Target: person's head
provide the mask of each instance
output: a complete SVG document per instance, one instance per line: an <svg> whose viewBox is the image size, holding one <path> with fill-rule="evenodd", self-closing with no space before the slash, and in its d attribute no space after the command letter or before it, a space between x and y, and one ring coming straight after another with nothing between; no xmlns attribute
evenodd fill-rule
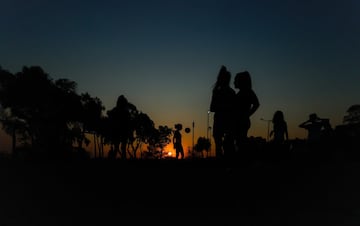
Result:
<svg viewBox="0 0 360 226"><path fill-rule="evenodd" d="M312 121L316 121L318 118L317 114L315 113L313 113L309 115L309 120Z"/></svg>
<svg viewBox="0 0 360 226"><path fill-rule="evenodd" d="M279 122L284 121L284 115L282 111L279 110L275 112L273 116L272 122L275 123Z"/></svg>
<svg viewBox="0 0 360 226"><path fill-rule="evenodd" d="M220 69L218 74L216 83L215 84L215 88L224 87L229 86L231 77L231 74L223 64Z"/></svg>
<svg viewBox="0 0 360 226"><path fill-rule="evenodd" d="M175 124L174 128L175 126L175 129L180 130L182 129L182 124L178 123L179 124Z"/></svg>
<svg viewBox="0 0 360 226"><path fill-rule="evenodd" d="M242 89L251 89L252 87L252 83L250 73L248 71L244 71L236 74L235 78L234 83L235 88Z"/></svg>
<svg viewBox="0 0 360 226"><path fill-rule="evenodd" d="M128 102L124 95L120 95L117 100L116 106L118 107L122 107L126 106Z"/></svg>

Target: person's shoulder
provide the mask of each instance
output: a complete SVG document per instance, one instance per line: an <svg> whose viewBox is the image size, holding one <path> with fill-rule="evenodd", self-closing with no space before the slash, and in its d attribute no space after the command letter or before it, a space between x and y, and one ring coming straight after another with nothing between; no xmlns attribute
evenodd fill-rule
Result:
<svg viewBox="0 0 360 226"><path fill-rule="evenodd" d="M230 96L231 95L235 96L236 95L236 91L230 87L229 86L226 90L226 94L227 92Z"/></svg>
<svg viewBox="0 0 360 226"><path fill-rule="evenodd" d="M249 92L250 94L251 92L251 94L256 96L256 91L255 93L254 89L250 89Z"/></svg>

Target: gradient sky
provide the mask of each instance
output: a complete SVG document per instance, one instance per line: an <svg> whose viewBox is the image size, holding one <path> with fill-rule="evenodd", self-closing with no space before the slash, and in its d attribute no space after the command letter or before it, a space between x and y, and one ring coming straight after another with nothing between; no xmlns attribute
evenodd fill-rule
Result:
<svg viewBox="0 0 360 226"><path fill-rule="evenodd" d="M78 93L87 92L102 99L107 111L115 106L117 97L122 94L141 111L148 114L157 126L166 125L172 127L176 122L188 127L195 121L195 139L199 136L206 136L207 120L212 88L221 65L225 65L232 72L232 79L238 71L249 70L253 80L253 87L260 101L260 108L252 117L252 126L248 135L267 137L267 123L259 118L270 119L276 110L282 110L288 123L290 138L304 138L307 132L297 126L308 118L309 114L315 112L321 117L329 118L333 127L342 123L342 119L349 106L360 103L360 1L354 0L335 1L331 0L310 1L306 0L263 1L257 0L196 0L152 1L144 0L94 1L2 0L0 18L1 31L0 40L0 64L2 68L14 73L20 71L23 66L40 65L53 79L67 78L78 83ZM185 151L191 144L192 135L183 133Z"/></svg>

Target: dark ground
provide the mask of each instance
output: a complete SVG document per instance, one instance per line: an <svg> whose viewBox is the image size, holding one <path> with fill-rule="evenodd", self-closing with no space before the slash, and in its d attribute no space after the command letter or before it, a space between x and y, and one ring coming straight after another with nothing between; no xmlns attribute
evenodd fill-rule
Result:
<svg viewBox="0 0 360 226"><path fill-rule="evenodd" d="M360 225L360 186L358 182L360 170L360 160L353 154L334 152L327 159L315 157L308 153L299 153L283 160L264 158L245 164L236 163L230 168L225 163L209 159L185 160L181 161L169 160L114 161L102 160L94 160L67 162L22 161L7 159L0 160L1 185L0 190L0 225L139 225L143 224L162 225Z"/></svg>

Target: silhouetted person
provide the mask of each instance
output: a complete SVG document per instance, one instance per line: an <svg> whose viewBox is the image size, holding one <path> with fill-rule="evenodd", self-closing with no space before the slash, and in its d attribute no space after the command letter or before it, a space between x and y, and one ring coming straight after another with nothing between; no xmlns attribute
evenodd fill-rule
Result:
<svg viewBox="0 0 360 226"><path fill-rule="evenodd" d="M213 135L215 143L216 157L217 159L221 158L225 155L233 152L233 139L231 131L233 107L234 102L235 98L235 92L230 86L231 73L227 69L225 66L221 66L220 70L218 73L217 80L213 87L211 100L210 107L210 111L214 112L213 129Z"/></svg>
<svg viewBox="0 0 360 226"><path fill-rule="evenodd" d="M284 115L282 111L279 110L274 113L272 120L273 128L269 135L274 138L271 141L271 147L273 152L271 154L271 158L276 158L273 160L277 161L282 160L286 157L288 157L287 154L289 154L288 150L288 146L286 142L287 140L288 142L288 129L287 124L284 118Z"/></svg>
<svg viewBox="0 0 360 226"><path fill-rule="evenodd" d="M279 110L274 113L272 121L273 125L273 129L270 133L270 137L274 136L273 137L273 140L272 140L274 144L280 145L284 144L285 141L288 140L288 131L287 124L284 118L284 115L282 111Z"/></svg>
<svg viewBox="0 0 360 226"><path fill-rule="evenodd" d="M184 157L184 152L182 144L182 136L180 131L182 130L182 124L175 124L175 130L173 138L173 142L174 148L176 152L176 159L178 159L180 155L182 160Z"/></svg>
<svg viewBox="0 0 360 226"><path fill-rule="evenodd" d="M235 131L234 129L236 147L238 151L247 146L248 142L248 130L250 129L251 125L250 117L254 114L259 107L259 101L257 96L252 88L252 83L250 74L247 70L236 74L235 78L234 83L235 88L240 90L236 94L236 98L234 107L235 113L234 119L235 125Z"/></svg>
<svg viewBox="0 0 360 226"><path fill-rule="evenodd" d="M130 118L131 118L129 109L128 100L122 95L118 97L116 107L112 109L112 110L108 112L108 115L111 121L112 133L112 141L114 145L114 157L116 158L117 153L119 152L121 153L121 157L122 159L126 159L126 151L128 142L130 137L131 137Z"/></svg>
<svg viewBox="0 0 360 226"><path fill-rule="evenodd" d="M319 148L319 146L322 142L324 133L329 132L331 128L331 126L329 122L329 119L322 119L318 117L316 113L313 113L309 115L309 119L306 121L300 124L299 127L302 128L306 129L308 131L307 142L309 148L312 149Z"/></svg>
<svg viewBox="0 0 360 226"><path fill-rule="evenodd" d="M324 125L324 121L318 117L316 113L313 113L309 115L309 119L306 121L300 124L299 127L302 128L306 129L308 132L307 140L310 142L317 141L320 139L322 131Z"/></svg>
<svg viewBox="0 0 360 226"><path fill-rule="evenodd" d="M330 123L330 120L328 119L323 119L322 118L323 122L322 139L326 139L326 140L330 138L334 135L334 131Z"/></svg>

